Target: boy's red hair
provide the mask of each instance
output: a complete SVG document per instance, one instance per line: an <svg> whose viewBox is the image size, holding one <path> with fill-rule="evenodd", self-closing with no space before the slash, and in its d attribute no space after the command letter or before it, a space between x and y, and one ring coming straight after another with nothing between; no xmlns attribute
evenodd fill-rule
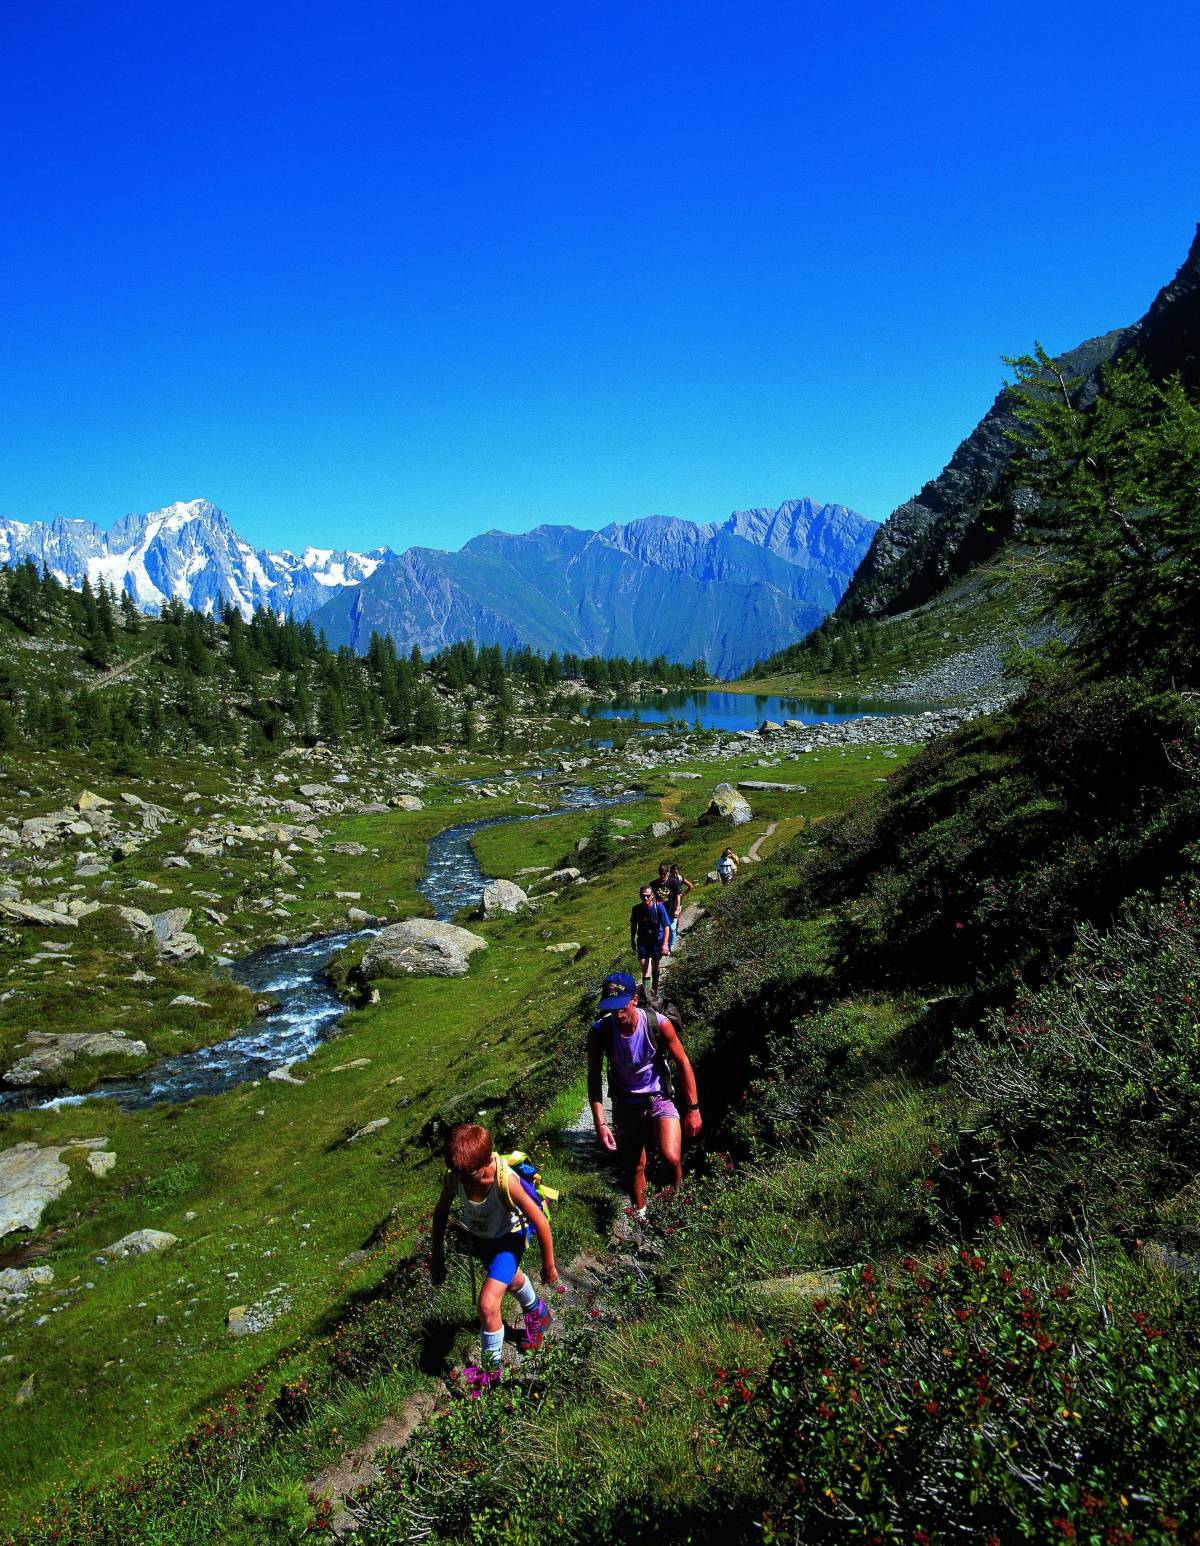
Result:
<svg viewBox="0 0 1200 1546"><path fill-rule="evenodd" d="M470 1172L480 1168L488 1162L492 1153L492 1143L489 1133L479 1125L462 1123L452 1128L447 1136L445 1150L446 1163L450 1169L459 1172Z"/></svg>

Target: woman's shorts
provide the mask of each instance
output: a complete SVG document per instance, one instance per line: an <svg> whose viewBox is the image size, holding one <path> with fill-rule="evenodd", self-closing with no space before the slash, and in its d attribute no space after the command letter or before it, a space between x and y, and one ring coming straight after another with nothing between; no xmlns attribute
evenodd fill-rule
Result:
<svg viewBox="0 0 1200 1546"><path fill-rule="evenodd" d="M518 1272L521 1256L527 1243L524 1231L493 1238L472 1237L472 1245L475 1255L483 1264L485 1277L494 1279L508 1286Z"/></svg>
<svg viewBox="0 0 1200 1546"><path fill-rule="evenodd" d="M647 959L660 960L664 952L664 943L654 939L647 940L639 938L636 943L636 953L639 959L643 960Z"/></svg>
<svg viewBox="0 0 1200 1546"><path fill-rule="evenodd" d="M625 1101L613 1100L613 1125L618 1139L638 1137L647 1121L662 1118L679 1120L679 1112L671 1099L657 1092L648 1096Z"/></svg>

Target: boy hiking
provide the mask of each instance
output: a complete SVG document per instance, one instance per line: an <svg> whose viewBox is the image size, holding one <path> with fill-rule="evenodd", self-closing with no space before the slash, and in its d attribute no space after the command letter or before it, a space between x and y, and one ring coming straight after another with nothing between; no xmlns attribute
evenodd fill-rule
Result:
<svg viewBox="0 0 1200 1546"><path fill-rule="evenodd" d="M657 1152L670 1174L672 1187L682 1183L680 1114L671 1093L668 1055L677 1063L682 1087L683 1130L689 1138L696 1138L702 1127L694 1073L673 1021L651 1008L639 1008L636 981L628 974L614 973L605 981L599 1006L601 1016L592 1024L588 1039L588 1095L597 1137L603 1148L620 1156L636 1216L645 1217L647 1152ZM614 1132L603 1119L602 1072L607 1059Z"/></svg>
<svg viewBox="0 0 1200 1546"><path fill-rule="evenodd" d="M445 1282L444 1236L452 1203L457 1197L475 1256L483 1262L484 1279L479 1301L482 1376L475 1383L484 1388L498 1382L505 1332L500 1308L506 1291L513 1291L524 1314L524 1348L532 1350L541 1345L552 1314L518 1264L526 1243L526 1220L538 1237L542 1257L541 1279L548 1285L557 1281L552 1238L546 1216L518 1177L494 1151L488 1131L474 1124L459 1124L449 1131L445 1148L447 1172L433 1218L431 1274L435 1286Z"/></svg>
<svg viewBox="0 0 1200 1546"><path fill-rule="evenodd" d="M637 955L641 969L643 992L648 996L658 993L662 956L670 953L671 920L665 905L655 899L654 885L648 884L641 888L640 899L630 912L630 947Z"/></svg>

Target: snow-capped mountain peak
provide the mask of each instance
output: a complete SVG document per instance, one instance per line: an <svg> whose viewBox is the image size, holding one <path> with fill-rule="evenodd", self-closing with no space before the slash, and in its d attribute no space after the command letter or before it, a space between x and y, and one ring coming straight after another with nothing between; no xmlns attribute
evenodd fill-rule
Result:
<svg viewBox="0 0 1200 1546"><path fill-rule="evenodd" d="M304 619L338 588L358 585L394 555L385 547L367 553L310 547L299 557L288 550L256 550L232 528L224 511L203 498L176 502L145 514L127 514L106 532L93 522L63 519L25 522L0 518L0 563L17 563L28 557L50 569L64 584L79 588L85 578L127 591L141 610L155 615L171 597L208 612L231 601L248 619L259 605Z"/></svg>

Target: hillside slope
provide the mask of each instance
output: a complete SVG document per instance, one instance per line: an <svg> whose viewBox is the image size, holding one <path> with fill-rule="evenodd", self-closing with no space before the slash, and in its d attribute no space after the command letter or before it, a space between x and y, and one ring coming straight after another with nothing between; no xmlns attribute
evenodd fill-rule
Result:
<svg viewBox="0 0 1200 1546"><path fill-rule="evenodd" d="M1017 532L1010 511L1003 510L999 487L1014 450L1007 434L1016 428L1009 391L1005 388L941 473L890 515L878 531L836 610L839 618L849 622L905 611L930 599L950 581L993 553ZM1139 322L1089 340L1059 358L1067 377L1084 377L1080 400L1088 401L1094 396L1101 366L1131 353L1143 358L1157 380L1180 371L1187 386L1200 381L1200 228L1175 278L1161 290Z"/></svg>

